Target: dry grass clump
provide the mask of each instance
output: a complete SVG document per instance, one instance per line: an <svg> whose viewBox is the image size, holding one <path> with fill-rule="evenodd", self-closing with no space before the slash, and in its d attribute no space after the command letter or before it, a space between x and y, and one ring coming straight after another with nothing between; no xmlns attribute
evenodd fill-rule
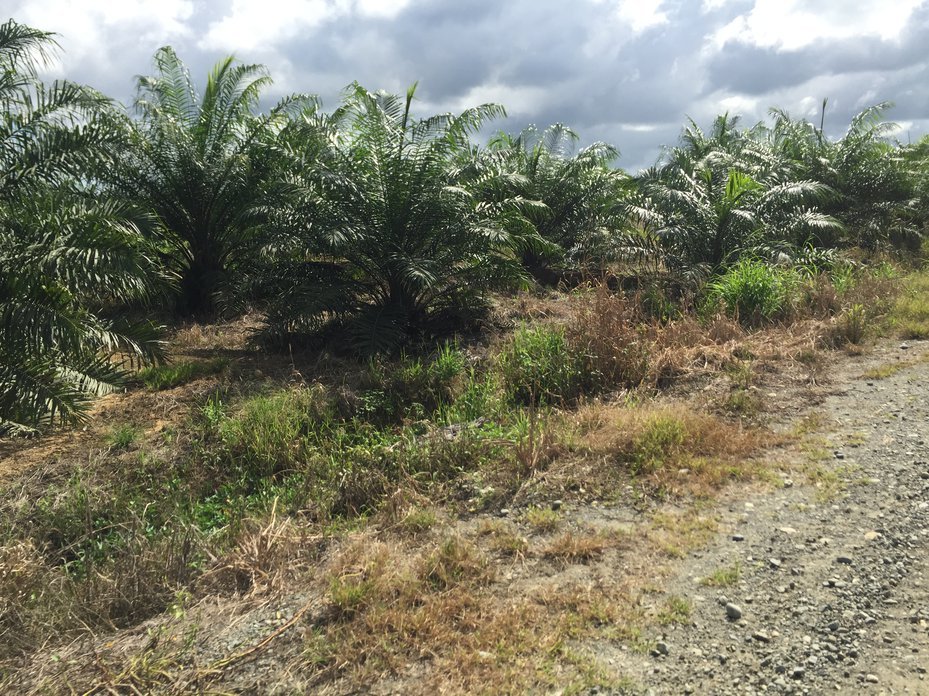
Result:
<svg viewBox="0 0 929 696"><path fill-rule="evenodd" d="M705 546L719 530L716 518L704 516L694 509L687 509L680 511L664 511L654 515L648 528L643 531L651 547L656 548L665 555L674 558L681 558L691 551Z"/></svg>
<svg viewBox="0 0 929 696"><path fill-rule="evenodd" d="M584 356L585 369L596 376L597 380L604 386L621 387L635 387L648 379L650 370L649 355L654 340L655 326L644 317L639 306L622 295L612 292L604 282L590 290L579 294L573 300L573 313L567 326L566 335L568 343L577 354Z"/></svg>
<svg viewBox="0 0 929 696"><path fill-rule="evenodd" d="M409 690L405 677L415 676L414 693L532 692L570 685L574 688L619 685L623 676L594 660L573 654L566 646L571 639L590 637L625 639L637 635L642 614L634 593L623 580L569 586L543 582L513 593L493 582L486 559L469 540L454 535L422 548L374 539L363 534L344 548L330 565L327 596L332 610L328 619L309 630L302 669L310 669L309 684L316 689L365 690L384 678L399 677ZM617 536L593 531L565 534L550 545L551 556L575 563L590 562L621 542ZM513 525L505 520L486 520L477 533L492 543L518 538ZM431 663L425 675L409 669L425 658Z"/></svg>
<svg viewBox="0 0 929 696"><path fill-rule="evenodd" d="M586 292L578 293L573 299L574 312L567 326L566 335L571 349L584 357L585 370L596 376L602 389L640 387L666 387L674 380L693 374L718 372L732 363L746 342L755 337L735 320L722 314L716 314L702 320L688 313L666 323L650 317L643 309L640 301L611 291L606 284L601 284Z"/></svg>
<svg viewBox="0 0 929 696"><path fill-rule="evenodd" d="M613 405L591 404L577 413L577 428L584 433L585 456L600 465L602 477L631 477L653 490L672 495L705 495L733 480L749 480L759 475L760 465L751 459L752 454L771 441L771 436L759 430L748 428L707 413L699 413L684 405L622 407Z"/></svg>
<svg viewBox="0 0 929 696"><path fill-rule="evenodd" d="M485 560L474 545L454 535L420 552L410 547L378 541L364 535L348 546L331 566L329 600L334 609L331 618L308 631L303 667L312 671L308 684L317 689L364 690L386 677L403 676L420 660L429 659L430 669L416 677L414 693L531 692L571 684L575 686L611 685L621 677L585 659L575 659L566 649L567 640L600 631L618 639L630 635L637 617L634 599L619 584L566 588L546 585L512 595L490 583ZM489 526L485 536L496 538L507 531L505 524Z"/></svg>
<svg viewBox="0 0 929 696"><path fill-rule="evenodd" d="M46 641L50 635L65 636L74 635L98 628L111 630L136 624L165 610L177 594L189 585L194 576L195 558L202 557L204 550L201 540L185 535L148 537L141 525L124 531L122 545L104 559L87 559L79 566L58 563L29 539L9 541L0 547L0 657L8 658L20 651L27 651Z"/></svg>
<svg viewBox="0 0 929 696"><path fill-rule="evenodd" d="M597 531L590 531L586 533L576 533L572 531L567 531L551 541L544 551L545 556L568 564L583 563L588 563L601 557L605 550L616 545L618 541L616 537Z"/></svg>
<svg viewBox="0 0 929 696"><path fill-rule="evenodd" d="M332 610L331 619L317 626L310 634L307 649L315 684L345 676L355 683L366 683L421 657L448 649L473 630L477 615L483 614L477 595L492 577L486 558L474 544L458 536L450 536L424 549L374 539L363 534L349 544L329 565L327 597Z"/></svg>
<svg viewBox="0 0 929 696"><path fill-rule="evenodd" d="M37 618L34 609L44 601L49 592L49 580L50 570L41 554L32 541L26 540L0 546L0 643L11 649L30 642L31 635L37 627ZM6 657L6 650L0 650L0 656Z"/></svg>
<svg viewBox="0 0 929 696"><path fill-rule="evenodd" d="M518 559L524 558L529 553L529 541L517 531L514 525L503 520L484 519L478 526L477 532L490 550L501 555Z"/></svg>
<svg viewBox="0 0 929 696"><path fill-rule="evenodd" d="M319 545L323 539L322 535L308 533L307 529L298 525L292 518L277 516L275 504L268 519L262 520L250 518L243 522L228 552L214 561L213 565L196 581L197 594L263 594L280 588L286 580L306 568L316 557Z"/></svg>

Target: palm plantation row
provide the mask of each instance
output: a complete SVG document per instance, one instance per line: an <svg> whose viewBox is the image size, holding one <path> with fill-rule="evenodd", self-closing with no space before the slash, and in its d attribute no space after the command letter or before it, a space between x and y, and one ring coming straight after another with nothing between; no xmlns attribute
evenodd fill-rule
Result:
<svg viewBox="0 0 929 696"><path fill-rule="evenodd" d="M917 249L927 220L926 147L892 145L882 105L860 113L841 140L826 139L821 127L774 110L768 123L746 129L728 115L719 117L707 133L690 121L677 146L666 151L659 164L634 178L613 167L619 151L603 142L579 149L577 135L562 125L494 136L484 147L474 142L504 108L486 104L463 112L422 118L413 114L415 86L402 96L374 93L354 83L335 110L327 113L311 95L292 95L265 112L258 107L271 78L263 67L223 59L213 68L201 92L172 48L156 52L153 76L140 78L132 116L92 89L66 82L43 84L37 74L55 48L52 36L12 21L0 26L0 273L0 429L16 430L79 417L90 397L118 386L138 364L163 359L159 329L149 316L209 318L256 306L264 315L266 345L328 340L362 354L384 352L475 327L493 292L602 276L608 271L637 276L641 288L663 287L670 298L696 297L720 275L741 264L797 266L812 274L829 271L842 247Z"/></svg>

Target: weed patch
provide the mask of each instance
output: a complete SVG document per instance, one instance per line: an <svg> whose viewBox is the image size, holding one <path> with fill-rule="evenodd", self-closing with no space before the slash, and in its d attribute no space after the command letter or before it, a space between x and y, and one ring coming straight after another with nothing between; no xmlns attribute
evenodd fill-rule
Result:
<svg viewBox="0 0 929 696"><path fill-rule="evenodd" d="M904 280L902 291L898 296L890 312L890 323L895 333L903 339L922 339L929 338L929 272L925 270L911 275Z"/></svg>
<svg viewBox="0 0 929 696"><path fill-rule="evenodd" d="M730 316L734 316L751 325L755 325L781 317L790 309L793 296L799 284L799 279L796 273L788 269L778 268L758 260L750 259L742 259L710 284L708 298L711 303L719 303Z"/></svg>
<svg viewBox="0 0 929 696"><path fill-rule="evenodd" d="M115 427L106 437L106 441L109 447L114 450L127 450L133 447L140 439L142 435L141 429L131 424L124 424Z"/></svg>
<svg viewBox="0 0 929 696"><path fill-rule="evenodd" d="M498 363L505 391L512 401L519 404L556 404L569 403L577 399L589 384L589 377L585 374L581 357L571 349L563 329L543 325L535 327L521 326L499 353Z"/></svg>
<svg viewBox="0 0 929 696"><path fill-rule="evenodd" d="M760 431L747 428L708 414L696 412L681 406L659 408L640 406L635 408L614 408L590 407L580 415L582 419L596 418L597 426L586 436L587 454L595 460L612 465L639 482L646 490L663 495L705 495L732 480L750 480L761 475L760 465L752 461L751 454L770 439Z"/></svg>
<svg viewBox="0 0 929 696"><path fill-rule="evenodd" d="M222 372L230 364L227 358L215 358L210 360L198 362L188 361L155 366L142 369L137 374L136 378L149 389L157 391L169 389L209 376Z"/></svg>
<svg viewBox="0 0 929 696"><path fill-rule="evenodd" d="M741 565L738 563L717 569L705 577L701 579L701 584L708 587L715 587L717 588L730 587L736 584L741 577Z"/></svg>

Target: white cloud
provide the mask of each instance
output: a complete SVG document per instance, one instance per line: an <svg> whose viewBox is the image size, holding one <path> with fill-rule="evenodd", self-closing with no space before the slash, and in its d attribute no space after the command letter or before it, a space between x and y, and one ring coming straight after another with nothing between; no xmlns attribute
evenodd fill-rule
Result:
<svg viewBox="0 0 929 696"><path fill-rule="evenodd" d="M156 46L166 44L189 34L190 30L186 23L193 14L193 3L189 0L161 0L154 2L143 0L32 0L12 6L10 14L18 21L48 31L55 32L70 62L94 59L105 59L114 37L122 39L130 37L133 42L150 44Z"/></svg>
<svg viewBox="0 0 929 696"><path fill-rule="evenodd" d="M666 13L661 10L663 1L644 2L640 0L621 0L617 12L618 16L632 28L634 32L638 33L650 28L664 24L669 21Z"/></svg>
<svg viewBox="0 0 929 696"><path fill-rule="evenodd" d="M636 133L649 133L657 131L661 126L657 124L627 123L618 124L621 130Z"/></svg>
<svg viewBox="0 0 929 696"><path fill-rule="evenodd" d="M702 12L705 13L711 12L720 9L730 2L732 0L703 0L702 7Z"/></svg>
<svg viewBox="0 0 929 696"><path fill-rule="evenodd" d="M752 10L737 17L712 35L712 43L719 48L732 41L785 50L795 50L825 39L845 39L867 36L875 36L885 40L897 39L915 10L927 0L896 0L892 3L879 0L844 0L840 1L790 0L756 0Z"/></svg>
<svg viewBox="0 0 929 696"><path fill-rule="evenodd" d="M514 86L498 83L492 83L473 88L446 105L423 103L423 112L435 111L440 112L446 111L459 112L482 103L494 103L504 105L510 116L524 116L533 114L544 108L552 102L552 91L546 87Z"/></svg>
<svg viewBox="0 0 929 696"><path fill-rule="evenodd" d="M725 97L719 100L719 111L733 114L754 113L759 110L759 103L758 99L739 95L732 95L734 96Z"/></svg>
<svg viewBox="0 0 929 696"><path fill-rule="evenodd" d="M410 0L233 0L229 13L211 24L201 43L203 48L232 52L256 50L273 51L277 43L291 39L339 17L353 14L363 18L393 18L406 7Z"/></svg>
<svg viewBox="0 0 929 696"><path fill-rule="evenodd" d="M337 9L334 4L323 0L266 0L262 3L251 0L233 0L229 14L210 24L209 28L201 43L204 48L240 53L265 48L272 48L276 42L292 38L302 31L310 29L335 16Z"/></svg>

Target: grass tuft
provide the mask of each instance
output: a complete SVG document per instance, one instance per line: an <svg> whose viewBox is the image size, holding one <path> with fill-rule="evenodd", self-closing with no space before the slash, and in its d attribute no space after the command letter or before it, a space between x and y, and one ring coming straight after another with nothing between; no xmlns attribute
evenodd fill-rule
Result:
<svg viewBox="0 0 929 696"><path fill-rule="evenodd" d="M741 566L738 562L732 565L716 569L709 575L701 579L701 584L708 587L715 587L719 588L726 587L730 587L736 584L741 577Z"/></svg>
<svg viewBox="0 0 929 696"><path fill-rule="evenodd" d="M195 380L220 373L228 366L229 360L225 358L215 358L210 360L199 362L188 361L155 366L144 368L137 373L137 379L149 389L157 391L169 389L186 384Z"/></svg>
<svg viewBox="0 0 929 696"><path fill-rule="evenodd" d="M115 427L107 436L106 441L109 447L114 450L127 450L134 446L140 439L143 433L139 427L129 424L123 424Z"/></svg>
<svg viewBox="0 0 929 696"><path fill-rule="evenodd" d="M904 282L902 291L897 298L891 310L890 317L891 324L896 334L902 339L924 339L929 338L929 270L924 270L907 277Z"/></svg>

